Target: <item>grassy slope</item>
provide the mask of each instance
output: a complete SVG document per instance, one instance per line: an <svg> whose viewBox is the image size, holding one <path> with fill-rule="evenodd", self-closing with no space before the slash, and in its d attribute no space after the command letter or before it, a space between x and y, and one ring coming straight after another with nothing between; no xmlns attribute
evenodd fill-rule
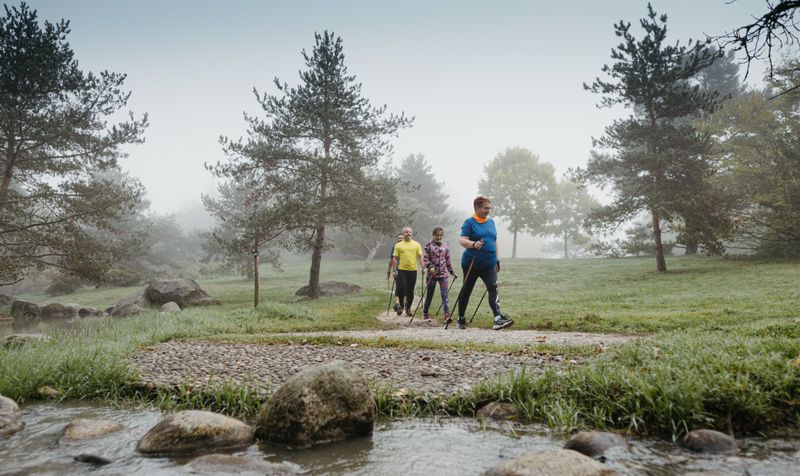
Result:
<svg viewBox="0 0 800 476"><path fill-rule="evenodd" d="M800 265L796 262L685 258L669 259L670 273L656 274L653 259L559 261L535 260L504 261L501 289L503 309L517 319L517 327L599 332L653 333L652 337L608 351L576 369L535 378L519 375L501 382L489 382L472 393L443 401L393 399L390 392L379 393L379 404L385 414L441 412L469 414L483 401L495 399L514 401L532 419L567 428L583 426L625 428L640 432L679 434L696 426L734 427L738 432L797 425L800 401ZM363 274L360 263L327 261L322 280L337 279L364 286L362 295L299 302L292 292L306 282L307 265L287 265L284 274L266 268L262 288L268 303L257 312L250 311L251 283L240 279L217 279L200 283L213 295L227 302L222 308L190 310L179 316L163 317L154 314L130 319L89 323L74 331L55 331L54 342L15 350L0 350L0 392L19 399L34 397L40 385L53 385L69 397L115 396L131 378L123 357L140 346L177 337L253 339L253 334L280 331L381 327L374 315L385 307L386 289L382 269ZM132 290L87 290L68 297L67 301L104 307ZM229 388L210 401L184 394L185 404L246 412L232 402L242 391ZM475 325L489 326L488 307L485 303ZM473 295L473 307L481 295L480 285ZM24 296L39 303L46 300L43 296Z"/></svg>

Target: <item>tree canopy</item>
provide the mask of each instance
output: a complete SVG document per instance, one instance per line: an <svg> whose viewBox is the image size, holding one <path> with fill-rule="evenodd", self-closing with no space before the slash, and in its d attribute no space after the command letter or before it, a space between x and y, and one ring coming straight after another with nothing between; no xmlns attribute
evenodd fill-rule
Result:
<svg viewBox="0 0 800 476"><path fill-rule="evenodd" d="M494 215L504 220L513 235L512 258L516 258L517 234L526 231L535 234L543 233L551 208L555 184L554 168L550 164L539 161L538 155L525 148L508 148L484 166L484 173L479 182L479 192L491 197Z"/></svg>
<svg viewBox="0 0 800 476"><path fill-rule="evenodd" d="M713 112L718 104L718 93L702 90L692 79L704 68L712 64L718 54L708 48L707 43L694 43L690 40L687 46L667 43L667 17L656 13L648 3L648 16L639 22L645 34L638 40L631 31L631 24L623 21L614 25L615 34L623 40L611 53L614 64L603 66L602 71L609 76L609 80L596 79L591 85L583 85L586 89L602 96L601 106L623 105L634 110L627 118L616 120L606 128L604 136L594 141L595 148L586 167L574 174L575 181L613 186L614 200L591 215L594 222L605 225L616 225L644 211L650 213L658 271L667 271L661 236L662 222L695 213L694 204L708 189L707 184L715 169L709 158L712 144L708 136L699 132L688 118ZM701 199L699 208L706 209Z"/></svg>
<svg viewBox="0 0 800 476"><path fill-rule="evenodd" d="M114 222L135 211L143 192L137 183L118 183L104 173L116 169L122 145L140 142L147 123L146 115L136 120L131 112L128 121L109 125L109 119L125 109L130 93L122 90L126 75L104 71L97 74L82 72L67 39L70 30L68 21L40 23L36 12L23 3L18 7L4 6L5 15L0 18L0 256L0 285L20 281L32 268L54 266L90 280L100 279L117 254L123 251L94 231L113 231Z"/></svg>
<svg viewBox="0 0 800 476"><path fill-rule="evenodd" d="M306 69L300 72L300 83L294 87L275 78L276 95L254 92L265 117L245 116L249 126L247 140L221 139L230 161L214 167L215 173L241 183L252 184L251 197L255 200L274 200L282 210L279 225L294 235L293 243L299 248L313 252L309 278L310 298L319 297L319 275L322 255L326 248L326 229L331 226L359 226L390 233L395 225L396 191L394 182L379 170L380 161L392 150L388 139L413 121L403 115L386 114L387 106L373 107L363 95L354 75L348 74L341 38L326 31L315 35L315 43L311 52L302 51Z"/></svg>

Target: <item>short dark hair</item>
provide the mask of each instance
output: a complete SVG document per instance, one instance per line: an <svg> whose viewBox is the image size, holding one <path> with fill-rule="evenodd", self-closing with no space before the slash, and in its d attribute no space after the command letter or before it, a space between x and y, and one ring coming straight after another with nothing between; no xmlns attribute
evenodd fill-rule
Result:
<svg viewBox="0 0 800 476"><path fill-rule="evenodd" d="M436 235L439 231L440 232L444 233L444 231L442 227L440 226L436 226L432 231L432 235Z"/></svg>
<svg viewBox="0 0 800 476"><path fill-rule="evenodd" d="M474 209L476 209L480 207L485 203L487 202L491 203L491 199L487 196L483 195L479 195L474 199L473 204Z"/></svg>

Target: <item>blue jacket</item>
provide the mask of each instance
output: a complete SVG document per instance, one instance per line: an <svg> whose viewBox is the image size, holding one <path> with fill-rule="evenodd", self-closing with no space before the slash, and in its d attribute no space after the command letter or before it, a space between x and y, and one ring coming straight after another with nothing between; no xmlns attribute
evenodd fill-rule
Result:
<svg viewBox="0 0 800 476"><path fill-rule="evenodd" d="M473 216L464 221L461 230L461 236L466 237L472 241L478 241L483 239L484 243L480 250L472 248L467 248L462 255L461 263L463 268L467 269L472 261L473 257L476 257L473 268L477 270L491 268L496 266L497 258L496 254L497 248L496 242L497 234L494 222L491 218L482 224L477 222Z"/></svg>

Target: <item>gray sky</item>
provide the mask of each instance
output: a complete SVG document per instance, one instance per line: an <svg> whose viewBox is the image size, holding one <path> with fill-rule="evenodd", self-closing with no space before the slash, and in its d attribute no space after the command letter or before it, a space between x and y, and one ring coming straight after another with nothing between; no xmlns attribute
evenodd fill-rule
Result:
<svg viewBox="0 0 800 476"><path fill-rule="evenodd" d="M376 105L387 104L390 111L417 116L413 128L403 131L395 143L395 160L411 153L423 153L458 209L469 209L483 165L508 146L526 146L554 165L558 175L587 161L592 137L601 135L604 127L621 112L596 109L599 98L581 89L582 82L591 82L610 59L610 49L618 44L612 24L622 19L637 23L645 14L647 2L630 0L520 1L295 1L117 1L45 0L28 2L44 20L70 19L72 32L68 38L83 69L128 73L127 88L133 92L129 106L135 113L149 112L151 122L144 145L132 147L122 166L144 183L155 212L174 212L197 200L214 186L202 163L224 160L217 140L221 134L237 138L246 132L242 111L258 112L252 89L274 92L273 77L295 84L302 65L301 51L312 47L314 31L331 30L343 38L347 65L363 84L363 92ZM763 0L665 0L652 2L657 12L668 14L671 40L703 39L703 34L720 34L766 9ZM751 83L760 82L761 66L751 74Z"/></svg>

